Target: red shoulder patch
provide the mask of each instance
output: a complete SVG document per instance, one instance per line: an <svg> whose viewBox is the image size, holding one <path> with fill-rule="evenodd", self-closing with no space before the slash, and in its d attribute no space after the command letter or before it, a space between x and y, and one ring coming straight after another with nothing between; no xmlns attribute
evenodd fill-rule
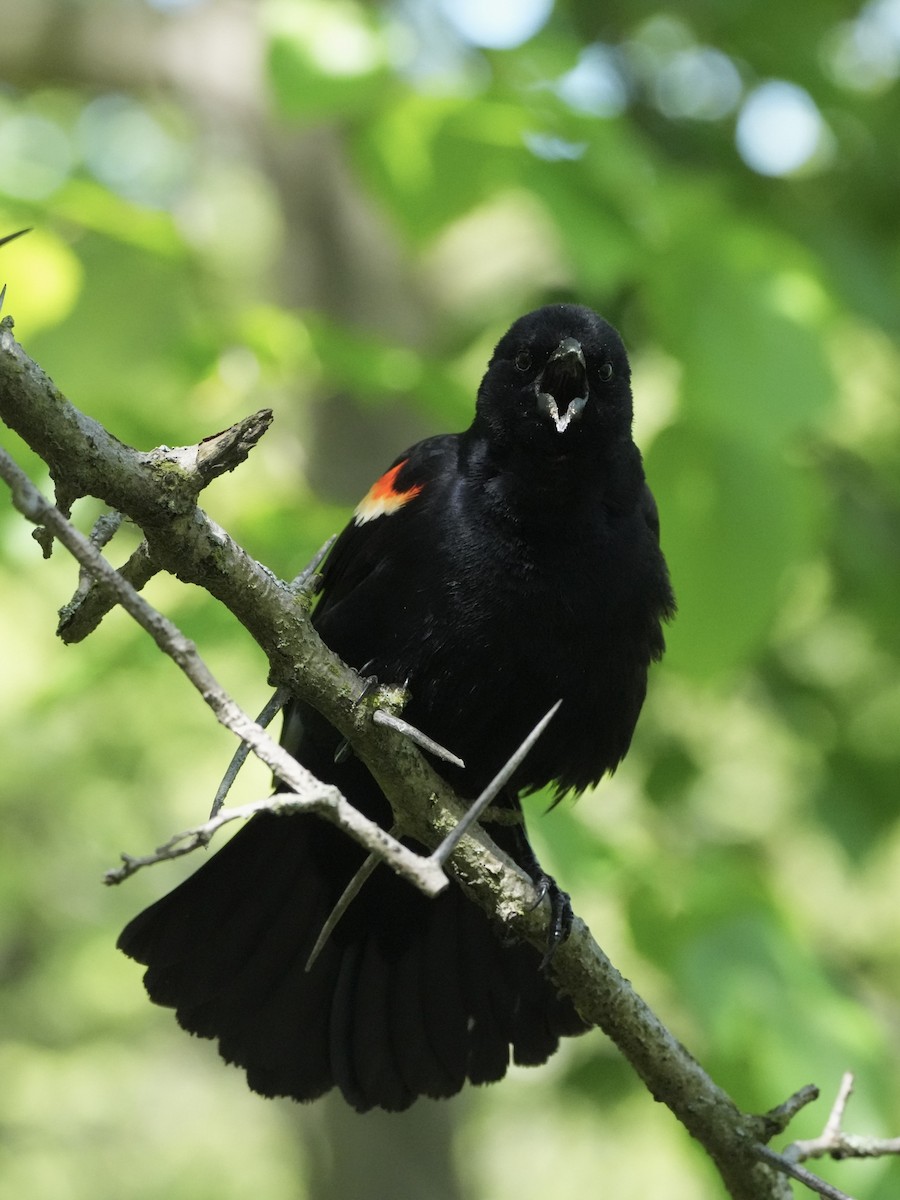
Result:
<svg viewBox="0 0 900 1200"><path fill-rule="evenodd" d="M359 525L384 515L388 515L397 511L422 491L422 485L416 485L406 490L398 490L396 483L398 475L409 459L404 459L378 479L357 506L354 513L354 522Z"/></svg>

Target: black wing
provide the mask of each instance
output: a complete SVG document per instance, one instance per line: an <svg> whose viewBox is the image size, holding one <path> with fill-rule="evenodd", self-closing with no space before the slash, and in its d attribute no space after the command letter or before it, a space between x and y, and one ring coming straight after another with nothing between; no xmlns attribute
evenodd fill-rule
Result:
<svg viewBox="0 0 900 1200"><path fill-rule="evenodd" d="M428 512L440 506L440 496L455 471L458 440L457 435L443 435L424 440L400 455L373 485L357 507L353 517L338 538L323 567L321 595L312 619L326 643L351 665L360 669L403 624L404 597L401 591L403 580L414 576L428 552ZM390 588L387 577L395 582Z"/></svg>

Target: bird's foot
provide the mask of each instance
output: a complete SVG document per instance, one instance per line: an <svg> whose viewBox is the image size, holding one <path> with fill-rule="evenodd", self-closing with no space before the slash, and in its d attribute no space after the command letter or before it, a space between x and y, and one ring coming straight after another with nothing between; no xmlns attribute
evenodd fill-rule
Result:
<svg viewBox="0 0 900 1200"><path fill-rule="evenodd" d="M547 945L541 963L541 970L546 970L550 965L559 947L567 940L570 935L574 918L569 894L562 890L553 878L538 867L537 872L531 876L538 894L531 908L537 908L547 897L550 908L550 920L547 936Z"/></svg>
<svg viewBox="0 0 900 1200"><path fill-rule="evenodd" d="M377 675L366 675L365 672L372 664L371 660L363 666L359 673L359 690L353 701L354 708L359 706L381 686ZM352 753L352 748L349 740L345 737L340 740L334 753L334 762L339 765L349 759Z"/></svg>
<svg viewBox="0 0 900 1200"><path fill-rule="evenodd" d="M511 829L513 847L504 846L507 850L512 849L512 856L530 878L536 890L536 897L529 911L539 908L546 898L549 902L550 914L545 952L541 961L541 970L547 970L558 949L570 935L574 918L569 895L559 887L554 878L543 869L527 837L517 800L511 808L519 813L520 819Z"/></svg>

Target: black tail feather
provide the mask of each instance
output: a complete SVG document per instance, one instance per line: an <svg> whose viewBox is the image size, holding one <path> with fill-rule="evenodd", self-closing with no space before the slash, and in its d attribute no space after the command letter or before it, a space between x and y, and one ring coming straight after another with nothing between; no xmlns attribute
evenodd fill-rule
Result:
<svg viewBox="0 0 900 1200"><path fill-rule="evenodd" d="M558 997L539 969L540 955L529 946L504 944L486 917L454 886L430 901L380 865L337 926L309 972L307 958L337 898L363 855L342 833L315 817L256 817L190 879L134 919L119 938L120 949L147 966L144 982L153 1001L174 1008L180 1024L195 1035L219 1039L221 1057L246 1069L249 1086L262 1094L313 1100L336 1085L355 1109L404 1110L418 1095L449 1096L459 1091L467 1079L479 1083L502 1079L509 1062L540 1064L556 1049L560 1036L585 1029L569 1001Z"/></svg>

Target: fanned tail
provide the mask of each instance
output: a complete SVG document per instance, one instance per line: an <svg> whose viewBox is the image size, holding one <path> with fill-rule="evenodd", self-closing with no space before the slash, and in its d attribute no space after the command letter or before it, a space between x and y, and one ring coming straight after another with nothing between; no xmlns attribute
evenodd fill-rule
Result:
<svg viewBox="0 0 900 1200"><path fill-rule="evenodd" d="M342 833L315 816L257 816L187 881L136 917L121 934L118 946L147 967L144 981L152 1001L175 1009L181 1027L198 1036L218 1039L221 1057L246 1069L249 1087L263 1095L313 1100L336 1086L355 1109L405 1110L418 1096L446 1097L457 1093L466 1081L485 1083L503 1078L510 1060L531 1066L543 1063L556 1050L560 1038L586 1029L568 998L559 997L539 968L540 956L531 946L504 944L486 916L455 885L431 901L379 865L334 931L309 972L305 966L322 926L363 854Z"/></svg>

